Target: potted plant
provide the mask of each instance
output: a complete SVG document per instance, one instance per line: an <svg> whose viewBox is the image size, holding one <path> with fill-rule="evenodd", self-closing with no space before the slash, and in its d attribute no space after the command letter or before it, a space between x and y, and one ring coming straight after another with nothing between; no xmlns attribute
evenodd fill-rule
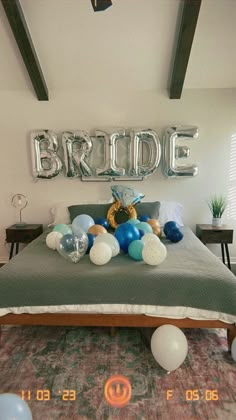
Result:
<svg viewBox="0 0 236 420"><path fill-rule="evenodd" d="M210 210L212 214L212 225L215 226L221 226L221 218L226 208L227 204L226 198L221 195L219 196L215 195L209 200L208 205Z"/></svg>

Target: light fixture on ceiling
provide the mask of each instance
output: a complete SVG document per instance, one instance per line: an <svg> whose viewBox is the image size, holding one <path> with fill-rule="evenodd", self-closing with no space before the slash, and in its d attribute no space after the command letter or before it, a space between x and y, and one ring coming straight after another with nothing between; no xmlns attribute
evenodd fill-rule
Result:
<svg viewBox="0 0 236 420"><path fill-rule="evenodd" d="M91 0L92 6L95 12L99 11L103 11L105 10L112 5L112 1L110 0Z"/></svg>
<svg viewBox="0 0 236 420"><path fill-rule="evenodd" d="M21 213L23 209L27 206L28 202L25 196L25 195L18 193L12 197L12 204L19 212L19 223L16 224L17 227L23 227L27 224L24 222L22 222L22 218Z"/></svg>

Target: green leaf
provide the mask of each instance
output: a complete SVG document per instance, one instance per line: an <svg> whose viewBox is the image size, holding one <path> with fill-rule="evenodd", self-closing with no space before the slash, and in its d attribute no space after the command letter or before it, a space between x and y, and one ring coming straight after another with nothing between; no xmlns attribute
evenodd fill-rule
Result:
<svg viewBox="0 0 236 420"><path fill-rule="evenodd" d="M214 218L220 218L224 212L226 208L227 204L227 201L225 197L221 195L220 196L214 195L207 203L210 210Z"/></svg>

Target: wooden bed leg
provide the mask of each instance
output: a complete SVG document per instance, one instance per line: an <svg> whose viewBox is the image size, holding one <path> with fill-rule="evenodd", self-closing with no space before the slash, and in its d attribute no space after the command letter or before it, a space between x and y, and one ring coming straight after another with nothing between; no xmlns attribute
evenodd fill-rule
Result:
<svg viewBox="0 0 236 420"><path fill-rule="evenodd" d="M228 349L230 353L231 350L231 346L233 341L236 336L236 327L235 325L231 325L230 328L227 329L227 333Z"/></svg>
<svg viewBox="0 0 236 420"><path fill-rule="evenodd" d="M110 332L112 337L114 337L116 333L116 328L115 327L111 327L111 328Z"/></svg>

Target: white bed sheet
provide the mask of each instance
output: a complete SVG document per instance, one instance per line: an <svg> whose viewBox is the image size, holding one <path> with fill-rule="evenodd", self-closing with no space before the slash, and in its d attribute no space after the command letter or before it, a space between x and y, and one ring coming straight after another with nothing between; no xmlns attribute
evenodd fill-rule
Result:
<svg viewBox="0 0 236 420"><path fill-rule="evenodd" d="M48 306L28 306L20 307L0 308L0 317L11 313L16 314L28 313L29 314L58 313L65 313L110 314L143 314L150 316L178 319L188 318L196 320L217 320L232 324L232 323L236 323L236 316L219 312L216 312L187 307L176 307L144 305L116 304L96 304L92 305L70 305Z"/></svg>

